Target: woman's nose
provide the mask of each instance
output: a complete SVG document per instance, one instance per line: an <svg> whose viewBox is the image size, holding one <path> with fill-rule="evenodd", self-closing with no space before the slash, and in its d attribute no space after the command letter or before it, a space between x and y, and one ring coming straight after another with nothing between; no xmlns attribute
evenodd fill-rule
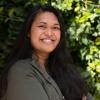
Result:
<svg viewBox="0 0 100 100"><path fill-rule="evenodd" d="M45 34L49 36L53 35L53 32L51 28L47 28L47 31L46 29Z"/></svg>

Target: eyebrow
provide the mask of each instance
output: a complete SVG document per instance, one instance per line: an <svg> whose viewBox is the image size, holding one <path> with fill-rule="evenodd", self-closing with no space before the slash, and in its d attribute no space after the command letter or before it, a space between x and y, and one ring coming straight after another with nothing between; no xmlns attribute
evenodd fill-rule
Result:
<svg viewBox="0 0 100 100"><path fill-rule="evenodd" d="M46 22L45 22L40 22L38 23L47 24ZM53 24L59 26L61 26L57 23Z"/></svg>

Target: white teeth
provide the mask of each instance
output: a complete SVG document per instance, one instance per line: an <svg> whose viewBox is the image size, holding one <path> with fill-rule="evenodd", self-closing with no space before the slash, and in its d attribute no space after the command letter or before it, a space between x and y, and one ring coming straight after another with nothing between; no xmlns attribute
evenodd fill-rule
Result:
<svg viewBox="0 0 100 100"><path fill-rule="evenodd" d="M52 43L52 40L50 39L43 39L42 41L45 43Z"/></svg>

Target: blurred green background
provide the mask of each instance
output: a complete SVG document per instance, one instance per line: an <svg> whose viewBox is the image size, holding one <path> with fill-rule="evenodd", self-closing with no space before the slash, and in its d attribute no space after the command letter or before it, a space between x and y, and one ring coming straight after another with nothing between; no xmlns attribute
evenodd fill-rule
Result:
<svg viewBox="0 0 100 100"><path fill-rule="evenodd" d="M65 23L66 33L68 36L68 38L66 38L69 42L69 47L75 63L78 68L79 68L82 75L85 79L88 85L90 93L91 93L94 98L94 100L100 100L100 0L0 0L0 74L1 74L5 64L7 56L9 56L9 53L11 49L14 45L13 45L15 41L16 37L19 33L21 28L21 26L24 21L25 17L28 12L30 8L37 4L44 4L49 3L47 4L52 5L62 10L63 15Z"/></svg>

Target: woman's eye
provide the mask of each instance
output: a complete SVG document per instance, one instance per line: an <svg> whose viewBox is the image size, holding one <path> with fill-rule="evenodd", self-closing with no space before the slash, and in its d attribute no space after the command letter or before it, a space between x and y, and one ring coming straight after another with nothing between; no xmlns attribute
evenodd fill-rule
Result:
<svg viewBox="0 0 100 100"><path fill-rule="evenodd" d="M61 30L60 29L59 27L53 27L53 29L57 30Z"/></svg>
<svg viewBox="0 0 100 100"><path fill-rule="evenodd" d="M47 28L45 27L47 26L45 26L41 25L37 27L44 29Z"/></svg>

